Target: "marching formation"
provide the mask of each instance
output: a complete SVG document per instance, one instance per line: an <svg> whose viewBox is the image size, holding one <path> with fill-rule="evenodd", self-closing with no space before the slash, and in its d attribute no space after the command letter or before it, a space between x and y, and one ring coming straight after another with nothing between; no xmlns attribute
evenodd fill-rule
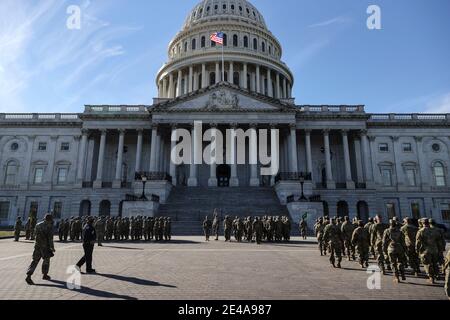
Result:
<svg viewBox="0 0 450 320"><path fill-rule="evenodd" d="M211 221L207 215L202 225L206 241L209 241L212 231L216 241L219 240L220 225L223 223L225 242L231 242L232 234L237 242L247 241L248 242L255 242L260 245L262 241L273 242L289 241L291 232L291 222L287 216L278 216L250 217L243 218L235 217L234 219L227 215L223 220L219 216L216 209L213 214L214 218Z"/></svg>
<svg viewBox="0 0 450 320"><path fill-rule="evenodd" d="M449 269L449 256L445 262L444 255L446 245L444 231L438 227L433 219L420 219L417 227L410 218L405 218L402 223L396 218L391 219L388 225L384 223L379 215L374 218L370 218L367 224L357 220L350 221L349 216L343 219L323 217L317 220L314 229L318 241L320 254L325 255L330 254L330 262L334 267L341 268L341 262L344 255L351 261L358 261L362 268L368 268L370 255L376 260L381 272L386 275L387 271L393 271L394 282L398 283L402 280L406 280L406 268L410 268L415 277L421 274L420 267L422 263L430 285L440 278L440 274ZM446 280L448 283L448 271Z"/></svg>

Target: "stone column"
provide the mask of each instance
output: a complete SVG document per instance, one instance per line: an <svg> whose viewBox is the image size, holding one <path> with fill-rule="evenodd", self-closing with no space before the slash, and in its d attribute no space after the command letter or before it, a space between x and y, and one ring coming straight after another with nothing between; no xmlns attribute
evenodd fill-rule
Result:
<svg viewBox="0 0 450 320"><path fill-rule="evenodd" d="M206 73L206 65L204 62L202 65L202 82L201 87L203 88L207 87L207 81L206 83L207 78Z"/></svg>
<svg viewBox="0 0 450 320"><path fill-rule="evenodd" d="M190 94L193 90L193 68L192 64L189 68L189 74L188 87L188 91Z"/></svg>
<svg viewBox="0 0 450 320"><path fill-rule="evenodd" d="M248 77L247 76L248 72L248 68L247 63L244 63L243 66L243 75L242 79L243 83L242 88L247 89L249 89L247 85L248 81Z"/></svg>
<svg viewBox="0 0 450 320"><path fill-rule="evenodd" d="M164 77L163 82L163 93L161 97L162 98L166 98L168 97L167 90L167 77Z"/></svg>
<svg viewBox="0 0 450 320"><path fill-rule="evenodd" d="M159 132L156 138L156 147L155 145L156 151L155 169L156 172L161 172L161 139L160 132Z"/></svg>
<svg viewBox="0 0 450 320"><path fill-rule="evenodd" d="M331 158L331 153L329 139L329 130L325 130L323 131L324 139L325 159L326 163L326 168L327 188L330 189L335 189L336 187L335 183L333 179L332 169Z"/></svg>
<svg viewBox="0 0 450 320"><path fill-rule="evenodd" d="M152 127L151 144L150 167L149 168L150 173L151 172L156 172L157 170L157 166L156 168L157 162L157 141L158 129L157 125L153 125Z"/></svg>
<svg viewBox="0 0 450 320"><path fill-rule="evenodd" d="M283 77L283 98L286 99L287 97L287 86L286 79L287 78Z"/></svg>
<svg viewBox="0 0 450 320"><path fill-rule="evenodd" d="M168 98L174 98L174 86L173 75L172 72L169 76L169 89Z"/></svg>
<svg viewBox="0 0 450 320"><path fill-rule="evenodd" d="M121 188L122 176L122 170L123 156L124 142L125 134L125 130L121 129L119 131L119 141L118 145L117 158L115 174L115 179L113 183L113 188Z"/></svg>
<svg viewBox="0 0 450 320"><path fill-rule="evenodd" d="M193 83L194 89L192 90L197 91L199 88L199 84L198 82L199 78L198 80L199 76L198 78L198 72L194 72L194 78Z"/></svg>
<svg viewBox="0 0 450 320"><path fill-rule="evenodd" d="M178 125L174 124L171 129L171 148L169 153L170 169L170 174L172 178L172 185L175 186L177 185L177 178L176 173L177 167L173 161L172 160L172 149L173 151L176 147L177 143L177 139L178 137L176 135L177 126Z"/></svg>
<svg viewBox="0 0 450 320"><path fill-rule="evenodd" d="M261 83L260 68L258 64L256 67L256 91L257 93L261 93Z"/></svg>
<svg viewBox="0 0 450 320"><path fill-rule="evenodd" d="M81 143L80 143L78 167L77 174L77 180L78 184L82 184L84 179L85 174L85 169L86 149L89 131L83 129L82 132Z"/></svg>
<svg viewBox="0 0 450 320"><path fill-rule="evenodd" d="M195 125L192 125L191 133L192 141L191 159L190 170L190 175L188 181L188 186L191 187L197 187L198 185L197 169L197 165L195 163L195 155L198 149L196 149L202 146L197 146L196 138L198 133L197 132Z"/></svg>
<svg viewBox="0 0 450 320"><path fill-rule="evenodd" d="M313 171L312 159L311 142L311 130L305 130L305 139L306 153L307 171L308 173L312 173Z"/></svg>
<svg viewBox="0 0 450 320"><path fill-rule="evenodd" d="M182 71L180 70L178 70L177 86L177 90L176 95L178 97L182 95Z"/></svg>
<svg viewBox="0 0 450 320"><path fill-rule="evenodd" d="M183 94L187 94L188 92L188 79L189 77L187 73L184 78L185 79L184 82Z"/></svg>
<svg viewBox="0 0 450 320"><path fill-rule="evenodd" d="M267 92L269 97L273 97L273 89L271 76L271 72L270 68L267 68L267 88L268 86Z"/></svg>
<svg viewBox="0 0 450 320"><path fill-rule="evenodd" d="M215 69L215 84L219 83L221 80L220 66L219 62L216 62Z"/></svg>
<svg viewBox="0 0 450 320"><path fill-rule="evenodd" d="M208 186L211 187L217 187L218 185L217 172L217 152L218 154L216 137L217 135L217 124L211 124L212 134L212 138L214 138L215 150L215 156L211 158L210 173L210 177L208 181Z"/></svg>
<svg viewBox="0 0 450 320"><path fill-rule="evenodd" d="M371 165L370 160L370 156L369 143L367 135L367 131L363 130L360 134L361 135L361 139L363 158L365 177L366 184L368 188L372 186L373 182L373 177Z"/></svg>
<svg viewBox="0 0 450 320"><path fill-rule="evenodd" d="M258 152L257 126L256 124L255 124L251 124L250 127L250 137L249 142L250 140L249 153L249 159L251 168L250 185L250 186L255 187L260 186L260 179L259 181L257 170L258 172L258 166L257 162L258 156L257 152Z"/></svg>
<svg viewBox="0 0 450 320"><path fill-rule="evenodd" d="M296 126L295 124L291 124L290 127L290 172L294 172L294 173L298 172L298 164L297 147Z"/></svg>
<svg viewBox="0 0 450 320"><path fill-rule="evenodd" d="M250 88L249 88L252 92L256 92L256 77L255 73L252 72L251 75L251 79Z"/></svg>
<svg viewBox="0 0 450 320"><path fill-rule="evenodd" d="M94 183L94 188L102 188L103 168L105 151L107 131L105 130L101 130L101 134L99 152L97 168L97 175L96 180Z"/></svg>
<svg viewBox="0 0 450 320"><path fill-rule="evenodd" d="M275 96L277 99L281 99L280 88L280 75L277 71L276 76L276 91Z"/></svg>
<svg viewBox="0 0 450 320"><path fill-rule="evenodd" d="M229 71L228 82L231 84L233 84L234 80L233 82L234 74L234 64L231 60L229 63Z"/></svg>
<svg viewBox="0 0 450 320"><path fill-rule="evenodd" d="M135 172L140 172L141 170L142 149L143 141L143 129L138 129L137 131L138 135L137 140L136 157L135 168Z"/></svg>
<svg viewBox="0 0 450 320"><path fill-rule="evenodd" d="M346 130L342 130L343 149L344 153L345 170L346 178L346 185L347 189L355 189L355 184L352 178L351 166L350 159L350 155L348 139L348 131Z"/></svg>
<svg viewBox="0 0 450 320"><path fill-rule="evenodd" d="M238 187L239 185L239 180L237 172L237 147L236 136L232 133L229 149L230 147L230 155L231 159L229 159L230 164L231 168L230 187ZM235 123L230 125L232 126L230 127L234 130L238 129L237 128L237 124Z"/></svg>

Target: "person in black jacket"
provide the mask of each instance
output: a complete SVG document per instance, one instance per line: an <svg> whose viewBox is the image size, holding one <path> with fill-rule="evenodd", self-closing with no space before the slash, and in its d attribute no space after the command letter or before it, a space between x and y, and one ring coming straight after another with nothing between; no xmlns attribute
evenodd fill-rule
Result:
<svg viewBox="0 0 450 320"><path fill-rule="evenodd" d="M86 225L84 226L82 234L83 247L84 251L84 255L79 261L76 265L80 269L86 262L86 273L97 273L92 267L92 259L94 247L97 239L96 231L93 225L94 223L94 217L89 217Z"/></svg>

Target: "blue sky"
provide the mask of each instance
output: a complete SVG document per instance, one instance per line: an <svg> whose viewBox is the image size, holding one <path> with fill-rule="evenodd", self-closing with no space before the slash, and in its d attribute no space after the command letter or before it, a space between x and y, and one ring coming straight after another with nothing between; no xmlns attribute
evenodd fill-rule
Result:
<svg viewBox="0 0 450 320"><path fill-rule="evenodd" d="M365 104L368 112L381 113L400 112L450 112L450 0L338 0L253 0L252 2L263 14L271 31L280 41L284 49L283 59L295 74L294 94L297 104ZM150 104L156 95L155 80L156 72L167 59L167 46L172 37L179 31L187 15L199 0L0 0L0 112L82 112L84 104ZM367 7L372 4L380 5L382 15L382 30L367 30ZM70 30L66 28L68 5L80 5L82 15L81 30Z"/></svg>

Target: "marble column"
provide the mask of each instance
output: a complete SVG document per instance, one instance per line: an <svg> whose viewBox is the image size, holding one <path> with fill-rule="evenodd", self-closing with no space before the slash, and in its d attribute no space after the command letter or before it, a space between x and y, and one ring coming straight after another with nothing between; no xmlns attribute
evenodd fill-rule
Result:
<svg viewBox="0 0 450 320"><path fill-rule="evenodd" d="M271 72L270 68L267 68L267 92L269 97L273 97L273 89L271 76Z"/></svg>
<svg viewBox="0 0 450 320"><path fill-rule="evenodd" d="M257 93L261 93L261 81L260 68L258 64L256 67L256 91Z"/></svg>
<svg viewBox="0 0 450 320"><path fill-rule="evenodd" d="M99 152L97 167L97 173L96 180L94 183L94 188L102 188L103 170L105 152L107 131L105 130L101 130L101 134Z"/></svg>
<svg viewBox="0 0 450 320"><path fill-rule="evenodd" d="M143 141L143 129L138 129L137 132L138 134L137 138L136 157L135 168L135 172L140 172L141 170L142 151Z"/></svg>
<svg viewBox="0 0 450 320"><path fill-rule="evenodd" d="M283 77L283 99L286 99L287 97L287 86L286 79L287 78Z"/></svg>
<svg viewBox="0 0 450 320"><path fill-rule="evenodd" d="M196 140L197 134L198 136L197 130L195 125L192 125L191 133L192 141L191 158L190 171L190 175L188 181L188 186L191 187L197 187L198 185L197 169L197 165L195 163L195 154L196 154L199 147L201 147L202 146L197 146L197 138Z"/></svg>
<svg viewBox="0 0 450 320"><path fill-rule="evenodd" d="M250 86L250 91L255 92L256 92L256 78L255 73L252 72L251 75L251 79L250 77L251 81Z"/></svg>
<svg viewBox="0 0 450 320"><path fill-rule="evenodd" d="M162 150L161 145L162 147L160 132L159 132L156 139L156 172L161 172L161 154Z"/></svg>
<svg viewBox="0 0 450 320"><path fill-rule="evenodd" d="M172 178L172 185L175 186L177 185L177 178L176 174L177 168L176 164L172 161L172 150L175 150L177 143L178 138L176 135L177 126L176 125L172 125L171 132L171 146L169 154L170 168L170 174Z"/></svg>
<svg viewBox="0 0 450 320"><path fill-rule="evenodd" d="M367 135L367 131L364 130L360 132L362 148L363 158L365 177L365 181L368 188L372 186L373 182L373 177L371 165L370 160L370 154L369 143Z"/></svg>
<svg viewBox="0 0 450 320"><path fill-rule="evenodd" d="M216 62L215 67L215 84L219 83L221 80L220 66L219 62Z"/></svg>
<svg viewBox="0 0 450 320"><path fill-rule="evenodd" d="M125 130L121 129L119 131L119 138L117 156L116 162L115 179L113 183L113 188L121 188L122 176L123 153L124 146Z"/></svg>
<svg viewBox="0 0 450 320"><path fill-rule="evenodd" d="M291 123L290 128L290 172L297 173L298 171L298 165L297 146L296 125Z"/></svg>
<svg viewBox="0 0 450 320"><path fill-rule="evenodd" d="M212 140L214 140L214 144L215 148L214 149L214 155L211 159L210 170L210 177L208 181L208 186L211 187L217 187L218 185L217 172L217 152L218 154L217 146L217 142L216 138L217 134L217 125L215 124L211 124L212 134Z"/></svg>
<svg viewBox="0 0 450 320"><path fill-rule="evenodd" d="M255 187L260 186L260 181L258 177L258 163L257 165L258 157L258 148L257 129L257 125L255 124L251 124L250 127L249 159L250 163L251 171L250 182L250 186Z"/></svg>
<svg viewBox="0 0 450 320"><path fill-rule="evenodd" d="M276 91L275 96L277 99L281 99L280 88L280 75L277 71L276 76Z"/></svg>
<svg viewBox="0 0 450 320"><path fill-rule="evenodd" d="M230 163L231 169L230 187L238 187L239 185L239 180L237 172L237 141L236 137L233 133L231 136L230 143L230 158L228 162ZM230 129L236 130L237 128L237 124L232 124Z"/></svg>
<svg viewBox="0 0 450 320"><path fill-rule="evenodd" d="M193 66L190 66L189 69L189 73L188 88L188 92L190 93L192 92L194 87L193 84Z"/></svg>
<svg viewBox="0 0 450 320"><path fill-rule="evenodd" d="M312 157L311 138L311 130L305 130L305 137L306 155L307 171L308 173L312 173L313 172Z"/></svg>
<svg viewBox="0 0 450 320"><path fill-rule="evenodd" d="M157 143L158 129L157 125L153 125L152 127L151 144L150 164L149 171L152 172L156 172L157 170L157 166L156 168L157 162Z"/></svg>
<svg viewBox="0 0 450 320"><path fill-rule="evenodd" d="M248 84L247 86L248 80L248 76L247 78L248 72L248 68L247 63L244 63L243 66L243 74L242 79L243 83L242 88L247 89L248 89Z"/></svg>
<svg viewBox="0 0 450 320"><path fill-rule="evenodd" d="M329 130L325 130L323 131L324 139L325 160L326 164L326 170L327 188L330 189L336 189L336 186L334 181L332 172L331 155L330 145L329 138Z"/></svg>
<svg viewBox="0 0 450 320"><path fill-rule="evenodd" d="M346 181L346 185L347 189L355 189L355 184L352 177L351 166L350 159L350 155L348 137L348 132L347 130L343 130L341 131L342 135L343 145L344 159L345 167Z"/></svg>
<svg viewBox="0 0 450 320"><path fill-rule="evenodd" d="M233 78L234 80L234 64L231 60L229 63L229 72L228 81L231 85L232 84L234 83Z"/></svg>
<svg viewBox="0 0 450 320"><path fill-rule="evenodd" d="M182 71L180 70L178 70L177 84L177 88L176 97L178 97L182 95Z"/></svg>
<svg viewBox="0 0 450 320"><path fill-rule="evenodd" d="M163 90L162 88L163 93L161 97L162 98L166 98L168 97L167 88L167 77L164 77L163 82Z"/></svg>
<svg viewBox="0 0 450 320"><path fill-rule="evenodd" d="M207 81L206 70L206 65L204 62L202 65L202 81L201 88L205 88L207 87L207 83L206 79Z"/></svg>
<svg viewBox="0 0 450 320"><path fill-rule="evenodd" d="M172 72L169 76L169 89L168 98L174 98L174 84L173 75Z"/></svg>
<svg viewBox="0 0 450 320"><path fill-rule="evenodd" d="M199 80L198 82L199 79L198 72L194 72L194 78L193 83L194 89L192 90L197 91L199 88L199 82L198 84Z"/></svg>
<svg viewBox="0 0 450 320"><path fill-rule="evenodd" d="M80 144L78 164L77 176L77 180L78 184L82 184L84 179L85 173L85 167L86 151L88 136L89 132L88 131L83 129L82 132L81 142Z"/></svg>

